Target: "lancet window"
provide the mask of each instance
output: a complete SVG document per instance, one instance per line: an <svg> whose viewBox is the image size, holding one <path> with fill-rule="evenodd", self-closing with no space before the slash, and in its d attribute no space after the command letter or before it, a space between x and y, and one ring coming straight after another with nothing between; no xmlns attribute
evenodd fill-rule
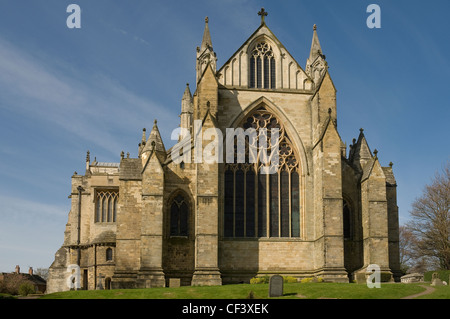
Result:
<svg viewBox="0 0 450 319"><path fill-rule="evenodd" d="M255 47L250 56L249 66L250 64L249 72L250 76L249 83L249 88L259 88L274 89L276 81L275 73L276 69L276 64L274 56L273 51L269 44L265 42L259 42Z"/></svg>

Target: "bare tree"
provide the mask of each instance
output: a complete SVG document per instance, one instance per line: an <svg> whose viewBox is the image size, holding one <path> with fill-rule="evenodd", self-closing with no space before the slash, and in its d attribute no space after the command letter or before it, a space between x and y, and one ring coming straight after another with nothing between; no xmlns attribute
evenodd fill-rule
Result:
<svg viewBox="0 0 450 319"><path fill-rule="evenodd" d="M417 240L414 244L414 255L424 257L430 257L438 260L440 269L450 269L450 217L449 213L450 193L450 163L449 161L441 172L436 174L431 184L426 186L421 197L415 200L412 206L411 219L407 226Z"/></svg>
<svg viewBox="0 0 450 319"><path fill-rule="evenodd" d="M49 273L49 269L47 268L37 268L37 270L35 272L36 275L38 275L45 280L49 279L48 278Z"/></svg>
<svg viewBox="0 0 450 319"><path fill-rule="evenodd" d="M406 226L399 226L399 242L400 262L400 266L401 270L405 273L414 266L414 260L415 262L414 253L414 244L416 240L411 230Z"/></svg>

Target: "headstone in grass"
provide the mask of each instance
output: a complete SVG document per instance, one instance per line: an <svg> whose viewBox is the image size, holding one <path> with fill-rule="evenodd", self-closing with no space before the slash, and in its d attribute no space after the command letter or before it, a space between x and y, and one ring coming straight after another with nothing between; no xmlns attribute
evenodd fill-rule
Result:
<svg viewBox="0 0 450 319"><path fill-rule="evenodd" d="M181 286L181 279L179 278L169 278L169 287L172 288L177 288Z"/></svg>
<svg viewBox="0 0 450 319"><path fill-rule="evenodd" d="M431 286L442 286L443 284L442 280L439 277L439 273L436 272L432 274L432 281Z"/></svg>
<svg viewBox="0 0 450 319"><path fill-rule="evenodd" d="M283 296L283 277L279 275L274 275L270 277L269 284L269 297L278 297Z"/></svg>
<svg viewBox="0 0 450 319"><path fill-rule="evenodd" d="M99 275L97 277L98 280L96 289L99 290L104 290L104 288L102 284L102 279L105 278L100 272Z"/></svg>

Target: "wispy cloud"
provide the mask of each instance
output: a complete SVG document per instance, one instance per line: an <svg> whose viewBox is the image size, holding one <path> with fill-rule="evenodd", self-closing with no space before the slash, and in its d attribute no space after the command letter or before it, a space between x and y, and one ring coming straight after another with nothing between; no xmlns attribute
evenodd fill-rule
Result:
<svg viewBox="0 0 450 319"><path fill-rule="evenodd" d="M62 236L70 207L63 205L52 205L36 201L28 200L16 197L9 197L0 195L0 201L1 205L0 212L0 257L0 271L8 271L13 269L14 265L19 264L22 266L47 267L51 264L54 254L63 240Z"/></svg>
<svg viewBox="0 0 450 319"><path fill-rule="evenodd" d="M21 223L29 223L34 224L39 221L47 223L52 220L57 219L67 219L68 211L69 207L65 205L56 205L48 204L16 197L11 197L0 195L0 201L1 205L0 212L0 221L4 222L13 221L18 221Z"/></svg>
<svg viewBox="0 0 450 319"><path fill-rule="evenodd" d="M132 34L131 34L127 31L126 31L122 29L114 28L113 27L114 31L121 33L122 35L131 37L133 40L146 45L150 46L150 43L146 40L136 35Z"/></svg>
<svg viewBox="0 0 450 319"><path fill-rule="evenodd" d="M18 112L42 122L58 126L77 137L81 138L114 154L118 154L123 147L114 130L122 131L134 127L146 117L151 121L157 113L160 121L167 121L175 116L170 111L147 98L138 95L124 87L120 83L101 74L91 74L73 70L73 66L68 65L56 67L49 61L43 61L36 58L0 37L0 108L4 108Z"/></svg>

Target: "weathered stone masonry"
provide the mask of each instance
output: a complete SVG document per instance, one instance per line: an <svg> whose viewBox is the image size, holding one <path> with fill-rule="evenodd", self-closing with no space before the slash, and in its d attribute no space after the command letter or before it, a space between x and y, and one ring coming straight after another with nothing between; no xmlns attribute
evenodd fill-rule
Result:
<svg viewBox="0 0 450 319"><path fill-rule="evenodd" d="M242 46L217 70L217 56L214 52L207 18L201 46L197 48L195 92L191 95L191 86L186 85L181 103L180 126L191 132L191 138L179 143L192 143L194 138L194 121L202 121L201 135L209 128L218 128L225 136L226 128L254 127L260 135L263 128L280 128L279 150L281 161L275 174L266 175L260 174L261 162L229 163L195 163L193 151L189 160L176 164L171 157L172 149L166 150L155 120L150 135L144 128L136 159L121 153L120 163L101 163L86 157L86 173L72 175L71 205L62 246L55 255L47 287L48 292L67 290L67 266L79 264L82 289L96 289L100 283L107 288L144 288L168 286L170 279L183 285L215 285L245 281L255 276L278 274L300 277L320 276L326 281L346 282L376 263L391 278L399 279L398 210L396 200L396 183L391 164L382 168L377 156L369 147L363 129L348 149L338 133L336 91L314 26L311 50L304 70L296 61L268 27L262 14L261 24ZM204 136L201 152L212 145L213 137Z"/></svg>

